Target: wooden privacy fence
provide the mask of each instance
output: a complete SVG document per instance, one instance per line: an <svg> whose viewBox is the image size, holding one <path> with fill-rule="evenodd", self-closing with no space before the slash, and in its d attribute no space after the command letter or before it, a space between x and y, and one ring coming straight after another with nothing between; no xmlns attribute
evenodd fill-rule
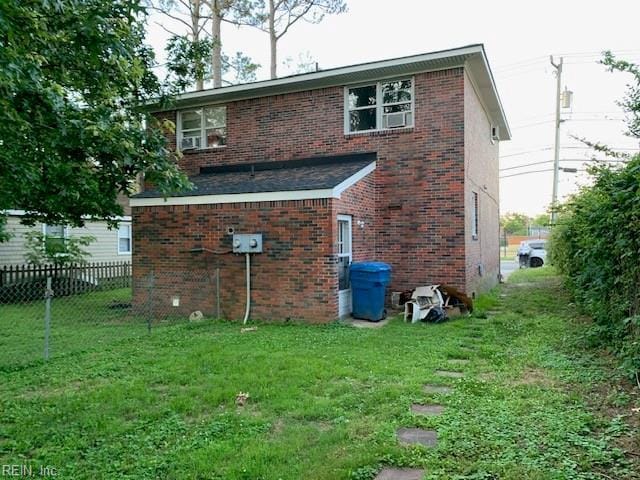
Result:
<svg viewBox="0 0 640 480"><path fill-rule="evenodd" d="M42 298L47 278L52 278L54 295L71 295L88 291L131 287L131 262L100 262L81 264L59 265L50 264L44 265L33 265L29 264L4 266L0 267L0 296L4 302L28 300Z"/></svg>

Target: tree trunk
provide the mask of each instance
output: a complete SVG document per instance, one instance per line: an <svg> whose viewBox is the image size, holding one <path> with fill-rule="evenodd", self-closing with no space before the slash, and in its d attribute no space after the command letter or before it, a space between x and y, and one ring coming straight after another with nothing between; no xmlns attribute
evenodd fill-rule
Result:
<svg viewBox="0 0 640 480"><path fill-rule="evenodd" d="M219 0L213 0L212 3L211 15L212 25L212 37L213 45L211 62L212 72L213 88L220 88L222 85L222 60L220 35L221 33L221 23L222 21Z"/></svg>
<svg viewBox="0 0 640 480"><path fill-rule="evenodd" d="M269 0L269 10L268 27L270 39L270 78L273 79L277 78L277 38L275 30L275 9L274 0Z"/></svg>
<svg viewBox="0 0 640 480"><path fill-rule="evenodd" d="M192 24L192 30L193 42L196 43L199 41L199 30L201 19L201 0L191 0L192 2L191 20ZM198 76L196 79L196 90L198 91L203 90L204 86L202 76Z"/></svg>

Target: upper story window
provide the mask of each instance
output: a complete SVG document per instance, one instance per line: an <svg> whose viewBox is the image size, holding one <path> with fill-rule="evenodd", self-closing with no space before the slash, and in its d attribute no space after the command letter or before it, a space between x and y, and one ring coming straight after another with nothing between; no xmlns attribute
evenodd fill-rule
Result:
<svg viewBox="0 0 640 480"><path fill-rule="evenodd" d="M181 150L209 148L214 148L226 145L226 106L211 106L209 107L202 107L195 109L180 111L178 115L178 135L177 144Z"/></svg>
<svg viewBox="0 0 640 480"><path fill-rule="evenodd" d="M345 88L345 132L348 133L407 127L412 127L414 123L414 95L412 78L403 80L383 81L361 86Z"/></svg>

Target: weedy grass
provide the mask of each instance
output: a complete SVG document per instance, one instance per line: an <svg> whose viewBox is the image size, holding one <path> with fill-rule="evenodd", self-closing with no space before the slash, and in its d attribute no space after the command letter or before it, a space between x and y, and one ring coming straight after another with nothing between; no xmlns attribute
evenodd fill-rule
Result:
<svg viewBox="0 0 640 480"><path fill-rule="evenodd" d="M620 416L597 415L584 395L586 387L614 382L608 362L580 347L573 311L552 269L515 272L508 283L477 301L475 315L436 325L408 325L396 317L382 329L358 329L341 324L319 325L258 324L258 330L241 334L239 324L212 320L192 325L170 325L142 335L99 345L13 371L0 372L0 464L52 465L61 479L261 479L368 480L384 465L424 467L427 479L638 479L617 439L635 434ZM438 445L432 449L400 446L394 434L399 427L420 427L438 431ZM416 416L409 411L412 403L438 403L446 407L442 416ZM449 358L471 360L453 368L466 374L462 379L438 377L435 370L451 370ZM427 383L453 386L451 394L425 394L422 386ZM638 396L616 396L611 401L637 407ZM246 391L250 397L244 406L234 404L237 393ZM463 343L474 343L474 349L460 348ZM12 310L14 322L20 313Z"/></svg>

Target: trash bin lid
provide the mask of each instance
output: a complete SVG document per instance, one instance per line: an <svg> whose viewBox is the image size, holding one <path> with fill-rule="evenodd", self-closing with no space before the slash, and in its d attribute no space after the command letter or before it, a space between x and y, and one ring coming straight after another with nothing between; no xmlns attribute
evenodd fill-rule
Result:
<svg viewBox="0 0 640 480"><path fill-rule="evenodd" d="M391 266L383 262L358 262L356 263L352 263L350 267L351 271L366 272L384 272L391 271Z"/></svg>

